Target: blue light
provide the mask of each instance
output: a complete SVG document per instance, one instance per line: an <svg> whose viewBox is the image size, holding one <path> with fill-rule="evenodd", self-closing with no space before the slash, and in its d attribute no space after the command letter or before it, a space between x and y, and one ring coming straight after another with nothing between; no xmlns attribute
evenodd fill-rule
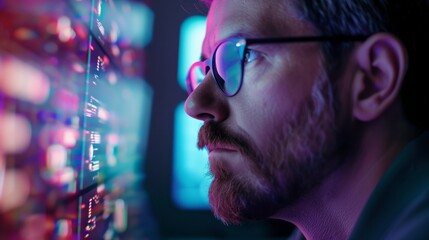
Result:
<svg viewBox="0 0 429 240"><path fill-rule="evenodd" d="M174 202L179 208L186 209L205 209L209 208L208 197L208 189L211 182L211 178L208 174L208 156L207 152L198 150L196 145L197 141L198 131L201 126L202 122L191 118L184 111L184 103L182 102L177 107L175 113L175 122L173 164L173 175L172 194ZM202 16L192 16L185 20L182 24L180 32L179 47L178 72L178 82L182 89L186 91L186 86L185 81L188 70L192 64L200 59L202 43L204 38L206 25L206 17Z"/></svg>
<svg viewBox="0 0 429 240"><path fill-rule="evenodd" d="M205 35L206 23L206 16L192 16L185 20L182 24L180 32L179 47L178 72L178 78L179 84L182 89L186 91L186 87L185 80L189 69L192 64L196 61L200 60L202 43Z"/></svg>
<svg viewBox="0 0 429 240"><path fill-rule="evenodd" d="M202 124L202 122L188 116L184 111L184 103L181 103L176 109L175 114L175 118L173 168L173 181L172 188L173 200L178 207L185 209L205 209L209 208L208 197L208 189L212 179L209 175L208 160L208 155L206 150L198 150L196 145L197 141L198 131Z"/></svg>
<svg viewBox="0 0 429 240"><path fill-rule="evenodd" d="M135 2L125 2L131 5L127 10L126 12L122 13L121 17L123 18L125 23L135 23L133 24L128 24L120 29L120 35L128 41L130 41L133 46L140 47L146 47L152 40L153 28L155 15L153 11L143 3ZM116 4L121 5L121 1L117 1Z"/></svg>

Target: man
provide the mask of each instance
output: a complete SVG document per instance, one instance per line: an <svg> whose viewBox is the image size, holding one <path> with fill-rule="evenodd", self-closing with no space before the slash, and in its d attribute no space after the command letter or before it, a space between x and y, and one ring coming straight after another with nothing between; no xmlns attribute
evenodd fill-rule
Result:
<svg viewBox="0 0 429 240"><path fill-rule="evenodd" d="M428 62L424 58L428 53L428 5L427 1L349 0L209 0L207 30L202 51L202 61L192 65L187 81L190 94L184 108L189 115L205 122L199 133L198 146L209 151L210 170L214 178L209 191L209 199L215 215L227 224L236 224L248 219L276 218L293 223L300 230L295 238L321 239L429 239L429 134L425 132L429 124L429 101L425 94L429 80L423 73Z"/></svg>

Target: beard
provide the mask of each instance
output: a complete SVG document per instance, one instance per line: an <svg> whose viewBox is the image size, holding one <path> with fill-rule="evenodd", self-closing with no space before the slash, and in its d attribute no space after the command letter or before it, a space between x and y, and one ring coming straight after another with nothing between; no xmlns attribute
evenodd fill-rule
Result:
<svg viewBox="0 0 429 240"><path fill-rule="evenodd" d="M216 217L226 224L238 224L244 220L269 218L280 209L290 206L312 188L319 184L323 178L339 165L339 159L332 157L339 155L342 148L339 143L343 144L340 135L344 131L340 131L338 118L335 114L335 100L333 88L327 77L318 80L313 88L312 94L291 116L273 137L268 151L261 151L244 136L233 131L220 123L214 122L206 122L200 130L199 134L198 147L202 148L209 143L223 143L237 147L246 160L246 166L243 166L243 171L249 171L245 174L236 174L221 164L214 163L210 164L210 171L213 177L209 192L209 201Z"/></svg>

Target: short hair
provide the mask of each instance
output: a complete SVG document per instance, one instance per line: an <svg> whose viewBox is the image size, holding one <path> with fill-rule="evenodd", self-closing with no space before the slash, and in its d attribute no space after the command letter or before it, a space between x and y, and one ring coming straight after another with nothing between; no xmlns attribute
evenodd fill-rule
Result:
<svg viewBox="0 0 429 240"><path fill-rule="evenodd" d="M416 127L422 129L429 129L429 77L425 69L429 69L429 61L423 61L429 57L429 0L291 0L305 19L318 29L320 35L368 35L380 32L388 32L397 37L404 45L407 50L408 58L408 67L400 93L400 97L406 118ZM353 45L349 43L338 44L325 42L323 46L325 60L325 67L333 80L338 74ZM209 7L214 0L199 0Z"/></svg>
<svg viewBox="0 0 429 240"><path fill-rule="evenodd" d="M297 7L304 17L316 27L322 35L352 34L360 34L367 35L379 32L387 32L397 37L404 45L407 50L408 56L408 67L400 93L400 97L406 118L416 127L422 129L429 129L429 80L426 69L429 69L429 61L422 61L429 56L429 0L294 0ZM347 46L336 46L330 43L325 43L324 46L326 62L332 64L328 71L335 71L340 64L338 61L339 57L347 51Z"/></svg>

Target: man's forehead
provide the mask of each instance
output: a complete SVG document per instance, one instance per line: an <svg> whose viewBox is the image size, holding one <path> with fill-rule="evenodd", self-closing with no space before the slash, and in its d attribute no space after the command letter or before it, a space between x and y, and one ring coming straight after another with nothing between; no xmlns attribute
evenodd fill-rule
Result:
<svg viewBox="0 0 429 240"><path fill-rule="evenodd" d="M267 1L255 0L214 0L209 10L206 35L204 42L203 51L206 56L211 53L214 47L221 41L226 38L233 36L254 37L284 37L294 35L304 35L298 31L304 31L312 28L309 23L303 21L297 10L295 8L291 0L271 0Z"/></svg>

